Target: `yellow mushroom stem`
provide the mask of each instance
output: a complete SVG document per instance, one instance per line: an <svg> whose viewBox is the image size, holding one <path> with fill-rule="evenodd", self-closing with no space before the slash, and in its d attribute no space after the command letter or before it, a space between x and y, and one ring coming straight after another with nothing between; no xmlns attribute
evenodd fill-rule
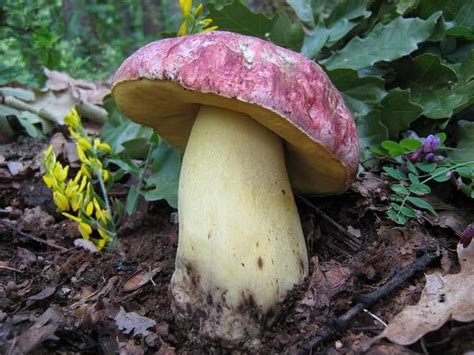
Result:
<svg viewBox="0 0 474 355"><path fill-rule="evenodd" d="M278 310L278 302L307 275L308 267L307 251L299 217L287 173L282 142L278 136L245 114L209 106L202 106L194 123L184 156L179 183L179 243L176 261L176 269L171 283L175 312L189 322L196 321L202 334L221 342L238 343L257 338L265 325L271 324Z"/></svg>

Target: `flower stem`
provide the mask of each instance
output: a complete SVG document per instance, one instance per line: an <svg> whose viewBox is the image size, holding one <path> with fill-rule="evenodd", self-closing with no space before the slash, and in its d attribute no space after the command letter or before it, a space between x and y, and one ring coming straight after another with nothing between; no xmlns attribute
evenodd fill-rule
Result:
<svg viewBox="0 0 474 355"><path fill-rule="evenodd" d="M147 154L147 158L146 159L139 178L138 189L140 192L142 188L143 187L147 169L148 169L149 165L151 161L152 154L157 145L157 143L151 143Z"/></svg>

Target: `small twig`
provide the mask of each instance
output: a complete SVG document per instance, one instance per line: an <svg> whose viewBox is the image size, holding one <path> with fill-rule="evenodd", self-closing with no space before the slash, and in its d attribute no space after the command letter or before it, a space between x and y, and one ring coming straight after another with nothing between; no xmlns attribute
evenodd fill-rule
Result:
<svg viewBox="0 0 474 355"><path fill-rule="evenodd" d="M422 337L420 340L420 344L424 355L429 355L429 352L426 345L424 338Z"/></svg>
<svg viewBox="0 0 474 355"><path fill-rule="evenodd" d="M345 228L338 223L323 211L317 207L307 199L300 195L296 195L299 199L309 207L313 209L317 214L329 223L334 227L346 238L341 240L353 250L360 250L361 241L353 235Z"/></svg>
<svg viewBox="0 0 474 355"><path fill-rule="evenodd" d="M380 323L385 327L389 326L379 317L372 313L368 310L367 309L363 309L364 312L368 314L373 318Z"/></svg>
<svg viewBox="0 0 474 355"><path fill-rule="evenodd" d="M62 251L68 251L68 249L58 245L53 244L47 241L30 234L25 233L17 228L8 223L3 220L0 219L0 223L12 231L26 238L48 246Z"/></svg>
<svg viewBox="0 0 474 355"><path fill-rule="evenodd" d="M365 295L361 296L359 302L348 311L339 317L330 321L328 326L323 328L308 342L300 346L297 352L298 355L305 355L310 353L324 342L330 339L343 334L350 324L353 319L361 313L364 309L368 309L381 299L385 297L414 276L420 271L423 270L439 256L433 253L426 253L414 262L402 269L393 277L389 281L379 288Z"/></svg>
<svg viewBox="0 0 474 355"><path fill-rule="evenodd" d="M148 269L150 281L155 287L157 286L153 279L154 275L153 274L153 270L151 269L151 265L148 265Z"/></svg>
<svg viewBox="0 0 474 355"><path fill-rule="evenodd" d="M23 273L23 271L10 267L2 265L0 265L0 269L3 269L13 271L20 273Z"/></svg>
<svg viewBox="0 0 474 355"><path fill-rule="evenodd" d="M118 280L118 276L113 276L113 277L109 279L107 283L102 289L98 290L78 301L68 306L67 307L67 308L72 309L82 305L89 301L94 301L98 299L100 297L105 295L109 293L115 285L116 281Z"/></svg>

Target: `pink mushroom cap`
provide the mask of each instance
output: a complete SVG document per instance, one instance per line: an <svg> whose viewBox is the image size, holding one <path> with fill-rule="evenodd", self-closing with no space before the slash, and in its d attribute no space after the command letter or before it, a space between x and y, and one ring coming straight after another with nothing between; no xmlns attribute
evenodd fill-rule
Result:
<svg viewBox="0 0 474 355"><path fill-rule="evenodd" d="M167 142L184 150L200 105L211 105L245 113L280 136L284 141L287 166L290 179L294 190L305 193L330 194L344 192L351 182L359 162L359 142L355 123L340 94L318 64L297 53L261 39L223 31L212 31L183 37L164 39L148 44L126 59L114 75L112 94L117 104L124 114L136 122L153 127Z"/></svg>

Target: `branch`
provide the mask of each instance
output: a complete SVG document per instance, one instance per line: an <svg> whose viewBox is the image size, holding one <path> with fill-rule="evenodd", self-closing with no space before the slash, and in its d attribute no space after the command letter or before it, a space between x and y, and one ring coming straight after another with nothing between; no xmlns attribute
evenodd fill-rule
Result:
<svg viewBox="0 0 474 355"><path fill-rule="evenodd" d="M360 250L361 240L353 235L345 228L338 223L323 211L317 207L307 199L300 195L296 195L302 202L315 211L317 215L321 217L335 228L339 232L345 237L341 241L348 246L352 250L356 251Z"/></svg>
<svg viewBox="0 0 474 355"><path fill-rule="evenodd" d="M5 227L26 238L48 246L52 248L57 249L63 251L67 251L68 249L58 245L53 244L47 241L30 234L25 233L17 228L8 223L3 220L0 219L0 224L4 225Z"/></svg>
<svg viewBox="0 0 474 355"><path fill-rule="evenodd" d="M302 344L297 351L297 355L306 355L311 353L324 342L337 336L341 336L346 330L354 318L365 309L369 308L398 288L404 283L416 275L419 271L423 270L439 256L433 252L428 252L411 264L402 269L384 285L373 291L365 295L361 296L359 302L348 311L341 316L330 321L328 326L323 328L310 340L306 343Z"/></svg>

